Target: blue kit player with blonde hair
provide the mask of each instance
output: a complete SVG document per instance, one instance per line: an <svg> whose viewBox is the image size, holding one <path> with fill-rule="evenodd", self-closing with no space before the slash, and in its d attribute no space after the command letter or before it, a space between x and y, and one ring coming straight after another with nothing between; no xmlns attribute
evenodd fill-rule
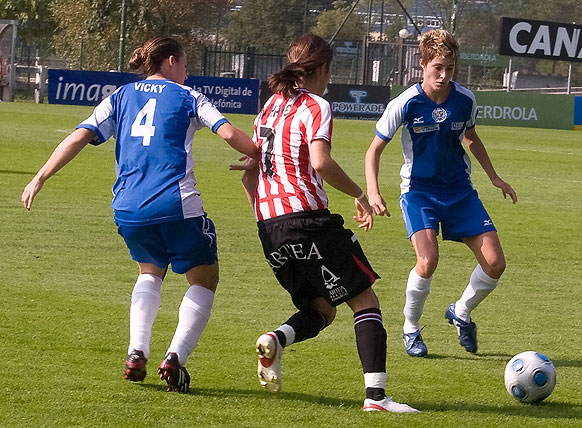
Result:
<svg viewBox="0 0 582 428"><path fill-rule="evenodd" d="M99 145L114 136L116 140L115 153L117 179L113 187L113 201L114 219L132 257L138 265L140 271L131 296L129 346L123 376L130 381L142 381L146 375L146 365L150 352L151 330L160 305L161 286L168 266L176 273L185 274L189 287L180 305L178 324L172 341L158 370L160 377L167 382L169 391L188 392L190 377L184 365L195 347L209 319L218 281L218 260L214 225L204 211L193 170L192 143L195 132L206 126L238 151L250 157L258 157L258 149L245 133L231 125L204 95L184 85L187 75L187 61L185 51L177 41L167 37L157 37L149 40L134 52L129 64L133 70L143 70L146 79L122 86L98 105L90 117L77 126L76 130L62 141L45 164L26 187L22 195L22 202L26 209L30 209L34 199L46 180L69 162L88 144Z"/></svg>
<svg viewBox="0 0 582 428"><path fill-rule="evenodd" d="M493 291L506 266L504 255L493 223L479 198L471 180L471 160L462 145L463 141L484 170L494 186L500 188L504 197L509 196L514 204L518 199L512 187L498 176L484 146L475 129L477 106L473 93L452 80L459 54L458 43L450 33L444 30L432 30L421 35L419 46L423 80L409 88L390 102L376 126L376 134L366 154L366 176L369 201L376 215L389 215L385 202L380 193L378 182L379 164L381 153L400 127L404 162L400 172L402 178L400 204L408 234L416 253L416 265L409 273L404 311L403 339L406 352L411 356L422 357L428 352L420 332L419 322L439 257L437 237L440 225L443 239L464 242L474 254L478 263L462 296L444 310L446 319L456 327L460 344L469 352L477 352L476 324L471 320L471 312Z"/></svg>

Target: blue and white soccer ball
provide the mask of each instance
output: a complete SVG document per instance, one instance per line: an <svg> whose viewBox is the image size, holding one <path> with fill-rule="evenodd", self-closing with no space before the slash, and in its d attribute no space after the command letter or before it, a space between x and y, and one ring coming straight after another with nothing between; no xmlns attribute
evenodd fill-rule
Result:
<svg viewBox="0 0 582 428"><path fill-rule="evenodd" d="M540 402L549 396L552 392L556 383L556 372L553 364L549 358L540 353L532 351L527 351L516 355L509 361L505 369L505 385L508 392L511 396L520 402L525 403L535 403Z"/></svg>

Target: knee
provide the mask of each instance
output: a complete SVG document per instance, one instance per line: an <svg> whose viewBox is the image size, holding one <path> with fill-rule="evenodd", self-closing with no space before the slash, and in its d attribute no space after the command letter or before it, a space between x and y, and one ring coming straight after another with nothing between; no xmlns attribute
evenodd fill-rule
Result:
<svg viewBox="0 0 582 428"><path fill-rule="evenodd" d="M497 257L487 263L486 265L482 266L484 272L490 277L494 279L499 279L504 272L506 267L506 263L505 259L502 254L501 256Z"/></svg>
<svg viewBox="0 0 582 428"><path fill-rule="evenodd" d="M330 307L325 309L324 311L320 311L320 312L326 320L326 326L328 326L334 321L337 311L338 310L334 307L330 306Z"/></svg>
<svg viewBox="0 0 582 428"><path fill-rule="evenodd" d="M430 278L434 273L438 264L438 256L434 256L420 257L417 258L417 262L415 268L417 274L424 278Z"/></svg>

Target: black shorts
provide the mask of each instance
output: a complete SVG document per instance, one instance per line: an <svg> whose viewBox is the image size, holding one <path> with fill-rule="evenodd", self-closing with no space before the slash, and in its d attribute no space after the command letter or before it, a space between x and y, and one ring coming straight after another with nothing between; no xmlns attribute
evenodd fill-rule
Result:
<svg viewBox="0 0 582 428"><path fill-rule="evenodd" d="M281 285L290 293L294 305L299 309L305 309L316 297L323 297L331 306L336 306L356 296L372 285L379 276L374 272L362 250L353 232L343 227L344 221L340 215L331 213L326 209L306 212L289 214L258 222L259 236L261 240L265 256Z"/></svg>

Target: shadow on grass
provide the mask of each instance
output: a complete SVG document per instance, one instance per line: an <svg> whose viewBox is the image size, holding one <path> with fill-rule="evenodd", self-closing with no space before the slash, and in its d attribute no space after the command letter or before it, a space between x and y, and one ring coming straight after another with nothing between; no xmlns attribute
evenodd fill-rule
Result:
<svg viewBox="0 0 582 428"><path fill-rule="evenodd" d="M35 172L21 171L11 170L0 170L0 174L8 174L27 175L33 175L37 173Z"/></svg>
<svg viewBox="0 0 582 428"><path fill-rule="evenodd" d="M423 358L428 359L441 359L464 360L473 360L477 361L481 360L490 360L509 361L513 356L512 354L502 353L487 352L483 353L478 353L474 354L468 353L457 355L451 355L433 354L429 353Z"/></svg>
<svg viewBox="0 0 582 428"><path fill-rule="evenodd" d="M308 394L292 392L270 393L261 389L246 390L242 389L222 388L191 388L189 394L210 397L223 397L226 399L234 397L247 397L257 399L293 401L301 401L312 404L320 404L339 407L355 407L360 408L363 404L363 399L358 401L354 400ZM166 385L149 383L138 383L138 385L143 388L165 391L167 387Z"/></svg>
<svg viewBox="0 0 582 428"><path fill-rule="evenodd" d="M432 354L428 354L423 358L428 359L441 359L464 360L473 360L477 361L490 360L495 360L507 362L515 355L506 353L486 352L484 353L479 353L473 354L467 353L464 355L450 355ZM582 367L582 360L551 359L555 367Z"/></svg>
<svg viewBox="0 0 582 428"><path fill-rule="evenodd" d="M481 404L459 403L417 402L407 399L406 403L425 412L470 412L510 416L526 416L535 418L556 419L578 419L582 417L582 407L577 405L564 402L545 401L535 405L519 404L501 406ZM190 395L231 399L232 397L268 400L304 402L310 404L318 404L337 407L360 409L364 400L357 400L293 392L270 393L260 389L254 389L250 390L229 388L192 388L189 393ZM141 387L165 391L166 385L143 383Z"/></svg>
<svg viewBox="0 0 582 428"><path fill-rule="evenodd" d="M270 393L266 391L257 389L255 390L208 388L196 388L190 392L199 395L228 398L233 396L242 397L249 397L269 400L300 401L312 404L319 404L340 407L355 407L360 408L363 404L363 400L342 399L340 398L293 392Z"/></svg>
<svg viewBox="0 0 582 428"><path fill-rule="evenodd" d="M555 359L557 360L552 359L552 361L555 367L582 367L582 360L571 360Z"/></svg>
<svg viewBox="0 0 582 428"><path fill-rule="evenodd" d="M526 416L534 418L557 419L578 419L582 417L582 409L579 405L562 402L557 402L545 401L535 405L527 404L520 404L501 406L479 404L463 403L408 403L422 411L447 412L471 412L502 415L509 416Z"/></svg>

